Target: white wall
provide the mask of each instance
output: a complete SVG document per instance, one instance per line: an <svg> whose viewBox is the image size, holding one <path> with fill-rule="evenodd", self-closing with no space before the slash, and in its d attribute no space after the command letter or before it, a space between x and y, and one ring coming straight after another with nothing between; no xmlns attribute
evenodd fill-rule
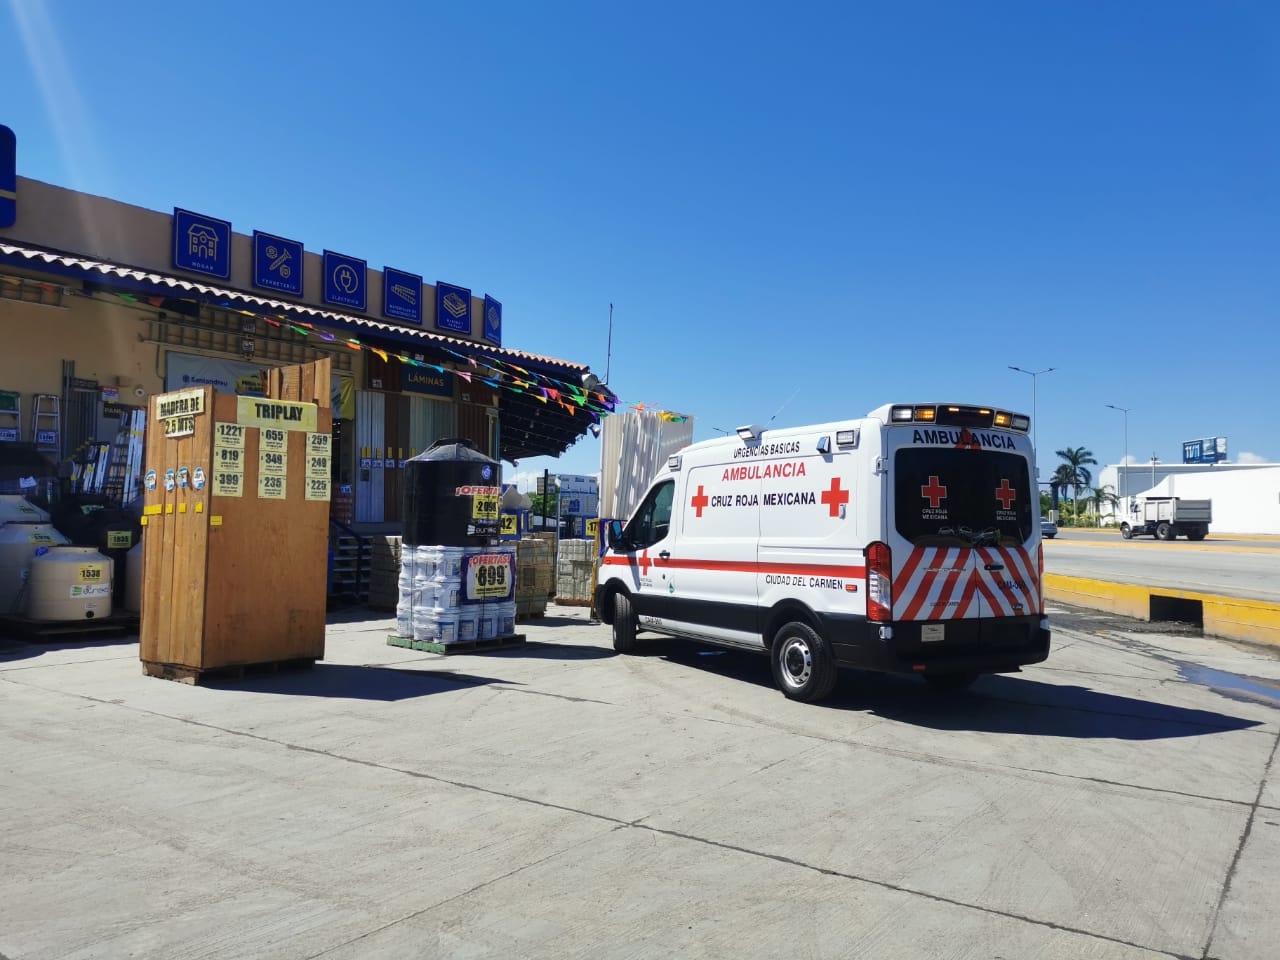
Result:
<svg viewBox="0 0 1280 960"><path fill-rule="evenodd" d="M1155 493L1191 499L1211 499L1213 503L1213 520L1210 533L1271 534L1280 536L1280 465L1220 465L1212 467L1157 464ZM1150 490L1150 466L1135 465L1128 479L1131 496L1141 496ZM1109 484L1119 491L1116 466L1110 464L1100 472L1098 484Z"/></svg>

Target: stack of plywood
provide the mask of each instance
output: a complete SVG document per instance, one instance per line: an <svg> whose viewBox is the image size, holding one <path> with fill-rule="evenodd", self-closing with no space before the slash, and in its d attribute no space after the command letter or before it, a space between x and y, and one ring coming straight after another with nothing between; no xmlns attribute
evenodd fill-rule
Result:
<svg viewBox="0 0 1280 960"><path fill-rule="evenodd" d="M399 593L398 582L401 565L401 540L400 536L382 535L374 535L369 538L369 546L371 562L367 605L371 608L379 610L396 610Z"/></svg>

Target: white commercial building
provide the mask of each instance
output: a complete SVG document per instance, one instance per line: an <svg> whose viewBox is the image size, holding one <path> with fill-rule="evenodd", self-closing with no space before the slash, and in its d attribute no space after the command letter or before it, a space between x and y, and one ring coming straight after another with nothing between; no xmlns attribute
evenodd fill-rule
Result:
<svg viewBox="0 0 1280 960"><path fill-rule="evenodd" d="M1213 520L1209 533L1271 534L1280 535L1280 464L1243 464L1221 463L1214 465L1166 463L1157 462L1153 464L1107 465L1098 473L1097 484L1101 487L1110 487L1120 499L1120 515L1126 511L1126 500L1146 496L1175 496L1190 499L1209 499L1213 501ZM1116 523L1116 512L1108 508L1102 511L1104 523Z"/></svg>

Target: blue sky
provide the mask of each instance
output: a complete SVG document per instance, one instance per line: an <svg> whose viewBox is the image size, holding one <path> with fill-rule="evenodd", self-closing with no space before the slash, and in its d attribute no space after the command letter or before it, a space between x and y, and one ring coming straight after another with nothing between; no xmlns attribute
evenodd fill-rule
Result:
<svg viewBox="0 0 1280 960"><path fill-rule="evenodd" d="M795 424L862 414L888 400L967 400L1031 411L1031 379L1006 368L1059 368L1037 380L1041 475L1061 446L1088 446L1103 464L1122 458L1124 417L1103 405L1129 406L1129 455L1178 461L1183 439L1226 435L1231 455L1280 461L1276 375L1280 340L1280 6L1267 2L889 2L830 4L570 4L264 3L228 0L215 4L8 1L0 10L1 121L18 132L20 174L162 210L178 205L230 219L240 232L262 229L493 294L505 303L505 345L587 363L604 376L609 303L615 304L610 385L622 398L694 415L698 440L749 421ZM586 438L550 469L577 473L599 469L599 444Z"/></svg>

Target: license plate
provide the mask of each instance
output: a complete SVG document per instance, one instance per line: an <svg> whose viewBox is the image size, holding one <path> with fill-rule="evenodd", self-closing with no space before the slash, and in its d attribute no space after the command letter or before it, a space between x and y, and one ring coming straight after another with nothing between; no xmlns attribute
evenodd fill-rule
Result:
<svg viewBox="0 0 1280 960"><path fill-rule="evenodd" d="M922 625L921 636L921 641L926 643L931 642L940 642L944 640L944 634L945 626L942 624L927 624Z"/></svg>

